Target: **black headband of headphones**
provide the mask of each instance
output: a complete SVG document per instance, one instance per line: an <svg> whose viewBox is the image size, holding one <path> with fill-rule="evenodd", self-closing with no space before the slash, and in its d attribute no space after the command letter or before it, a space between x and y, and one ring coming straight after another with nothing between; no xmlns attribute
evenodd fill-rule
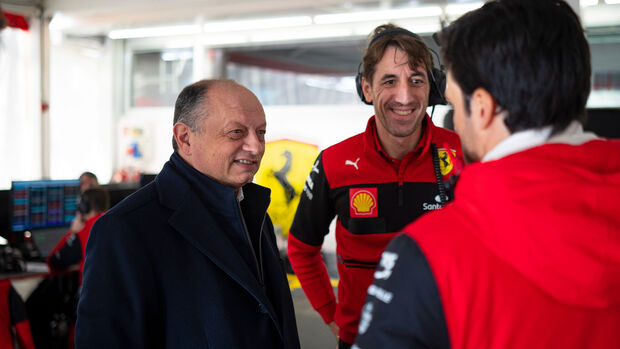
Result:
<svg viewBox="0 0 620 349"><path fill-rule="evenodd" d="M432 106L440 104L446 105L446 101L443 94L446 79L445 74L442 70L432 66L427 68L427 74L429 75L430 83L429 101L428 106ZM386 36L395 37L399 35L405 35L410 36L424 42L420 36L403 28L397 27L384 30L374 36L368 45L368 48L379 39ZM358 95L364 104L372 105L372 102L368 102L363 94L362 81L363 74L361 61L358 67L358 73L356 77L356 87ZM429 51L435 54L439 63L439 56L435 51L427 47Z"/></svg>

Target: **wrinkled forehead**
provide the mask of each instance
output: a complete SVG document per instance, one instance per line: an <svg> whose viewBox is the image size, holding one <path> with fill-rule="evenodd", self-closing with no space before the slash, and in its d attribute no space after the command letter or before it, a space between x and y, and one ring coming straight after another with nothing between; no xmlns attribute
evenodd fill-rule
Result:
<svg viewBox="0 0 620 349"><path fill-rule="evenodd" d="M428 74L429 70L422 58L410 55L404 50L400 47L396 45L388 45L384 51L381 57L375 65L375 70L378 70L380 63L387 61L392 63L397 66L405 65L406 64L412 71L420 73Z"/></svg>
<svg viewBox="0 0 620 349"><path fill-rule="evenodd" d="M265 123L265 114L262 105L254 93L243 86L235 83L226 82L223 85L213 89L208 93L207 104L208 104L209 114L220 120L220 122L230 122L251 123L254 125Z"/></svg>

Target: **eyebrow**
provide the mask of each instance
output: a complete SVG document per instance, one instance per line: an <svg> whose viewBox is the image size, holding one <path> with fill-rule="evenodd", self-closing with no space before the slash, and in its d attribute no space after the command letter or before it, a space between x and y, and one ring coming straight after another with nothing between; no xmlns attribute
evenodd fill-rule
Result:
<svg viewBox="0 0 620 349"><path fill-rule="evenodd" d="M225 124L225 128L236 127L245 128L249 128L248 125L235 121L230 121ZM266 128L266 122L263 123L257 126L257 128Z"/></svg>
<svg viewBox="0 0 620 349"><path fill-rule="evenodd" d="M396 78L399 77L395 74L386 74L381 77L380 81L384 81L390 79ZM408 77L416 77L420 76L424 77L424 74L421 72L414 72Z"/></svg>

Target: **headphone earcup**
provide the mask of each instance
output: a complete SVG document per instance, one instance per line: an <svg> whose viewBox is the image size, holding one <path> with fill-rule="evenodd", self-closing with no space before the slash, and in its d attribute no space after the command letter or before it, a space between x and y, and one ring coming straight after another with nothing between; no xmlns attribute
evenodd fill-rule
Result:
<svg viewBox="0 0 620 349"><path fill-rule="evenodd" d="M431 73L432 75L431 86L429 96L429 101L428 106L432 106L440 104L443 105L447 104L444 95L446 84L446 77L445 73L441 70L437 68L433 68Z"/></svg>
<svg viewBox="0 0 620 349"><path fill-rule="evenodd" d="M356 76L355 80L357 93L359 97L362 102L368 105L372 105L372 103L367 101L365 98L363 91L362 83L362 79L363 75L361 71L360 72L358 68L358 73ZM361 63L360 66L361 68Z"/></svg>
<svg viewBox="0 0 620 349"><path fill-rule="evenodd" d="M77 209L81 214L87 214L89 211L90 213L90 205L88 201L84 195L81 195L80 198Z"/></svg>

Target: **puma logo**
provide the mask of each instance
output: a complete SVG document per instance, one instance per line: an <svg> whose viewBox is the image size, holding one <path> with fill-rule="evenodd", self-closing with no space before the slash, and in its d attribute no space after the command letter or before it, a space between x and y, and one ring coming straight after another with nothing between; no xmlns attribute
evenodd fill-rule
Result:
<svg viewBox="0 0 620 349"><path fill-rule="evenodd" d="M345 162L345 166L348 165L354 166L357 169L355 170L359 170L357 162L358 163L360 159L359 157L358 157L355 162L354 162L350 160L346 160Z"/></svg>

